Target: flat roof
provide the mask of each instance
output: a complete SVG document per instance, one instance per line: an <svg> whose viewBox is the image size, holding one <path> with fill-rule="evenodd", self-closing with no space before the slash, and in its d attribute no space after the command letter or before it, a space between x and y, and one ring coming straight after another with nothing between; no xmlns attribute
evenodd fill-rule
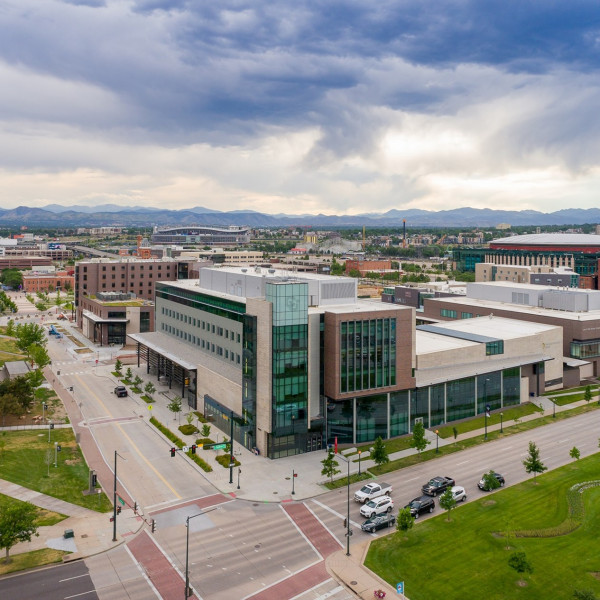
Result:
<svg viewBox="0 0 600 600"><path fill-rule="evenodd" d="M582 321L593 321L600 320L600 310L596 310L584 312L574 312L545 308L486 300L477 299L459 296L459 297L429 298L426 302L449 302L458 306L473 307L483 307L511 312L517 315L537 315L565 320ZM462 322L467 320L460 320Z"/></svg>
<svg viewBox="0 0 600 600"><path fill-rule="evenodd" d="M96 323L128 323L130 319L124 318L108 318L104 319L87 310L82 310L82 316Z"/></svg>
<svg viewBox="0 0 600 600"><path fill-rule="evenodd" d="M468 291L470 286L500 287L504 288L535 291L535 292L542 293L549 290L558 291L562 293L595 294L600 294L600 290L577 288L566 288L563 286L554 285L523 283L518 283L507 281L494 281L492 282L472 282L467 285L467 289ZM550 275L553 273L540 273L540 275ZM503 265L495 265L499 267ZM510 264L508 268L512 267Z"/></svg>
<svg viewBox="0 0 600 600"><path fill-rule="evenodd" d="M529 234L512 236L495 239L489 242L490 244L499 245L515 246L524 245L538 245L543 246L554 245L558 246L565 245L581 246L584 245L600 247L600 236L593 234L555 233L541 233L537 234Z"/></svg>

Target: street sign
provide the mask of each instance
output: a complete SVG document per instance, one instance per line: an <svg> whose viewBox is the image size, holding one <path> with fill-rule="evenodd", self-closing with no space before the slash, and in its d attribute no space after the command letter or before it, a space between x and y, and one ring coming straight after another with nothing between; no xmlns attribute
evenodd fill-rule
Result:
<svg viewBox="0 0 600 600"><path fill-rule="evenodd" d="M147 407L149 411L152 411L152 406L151 405L147 405L149 406Z"/></svg>
<svg viewBox="0 0 600 600"><path fill-rule="evenodd" d="M404 594L404 582L398 582L396 586L397 593L402 594Z"/></svg>
<svg viewBox="0 0 600 600"><path fill-rule="evenodd" d="M189 447L187 446L183 446L182 450L185 454L186 453L189 451Z"/></svg>
<svg viewBox="0 0 600 600"><path fill-rule="evenodd" d="M220 444L216 444L212 446L212 449L217 450L224 449L228 446L227 445L226 443L222 443Z"/></svg>
<svg viewBox="0 0 600 600"><path fill-rule="evenodd" d="M125 503L124 499L119 496L117 496L117 498L118 500L121 505L125 505Z"/></svg>

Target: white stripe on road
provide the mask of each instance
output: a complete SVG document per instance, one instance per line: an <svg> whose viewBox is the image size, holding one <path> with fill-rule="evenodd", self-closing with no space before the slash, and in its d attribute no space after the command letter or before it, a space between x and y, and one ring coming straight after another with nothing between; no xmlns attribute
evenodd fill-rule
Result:
<svg viewBox="0 0 600 600"><path fill-rule="evenodd" d="M468 461L463 461L459 463L456 464L456 466L459 466L470 462L470 460L466 460Z"/></svg>
<svg viewBox="0 0 600 600"><path fill-rule="evenodd" d="M313 498L311 501L318 505L329 512L342 519L346 518L346 516L336 511L330 507ZM360 524L351 520L350 521L351 524L357 527L360 527Z"/></svg>
<svg viewBox="0 0 600 600"><path fill-rule="evenodd" d="M94 593L97 591L94 589L91 590L70 596L65 597L65 599L63 600L67 600L71 598L74 598L89 594L90 593Z"/></svg>
<svg viewBox="0 0 600 600"><path fill-rule="evenodd" d="M132 553L129 549L125 543L124 548L131 558L134 564L135 564L142 575L143 579L144 578L159 600L163 600L162 597L150 579L142 566L135 558Z"/></svg>
<svg viewBox="0 0 600 600"><path fill-rule="evenodd" d="M345 589L341 586L337 586L337 587L315 598L314 600L325 600L331 597L339 592ZM290 600L294 600L303 596L307 593L311 592L322 586L326 582L322 582L300 594L290 599Z"/></svg>
<svg viewBox="0 0 600 600"><path fill-rule="evenodd" d="M329 532L333 539L335 539L341 545L339 546L343 548L344 546L341 541L339 541L335 535L333 533L321 520L313 511L310 507L308 507L305 502L306 509L307 508L308 509L323 527L325 529Z"/></svg>
<svg viewBox="0 0 600 600"><path fill-rule="evenodd" d="M90 576L89 573L86 573L81 575L59 580L59 583L69 581L83 577L88 577Z"/></svg>
<svg viewBox="0 0 600 600"><path fill-rule="evenodd" d="M289 519L292 524L298 531L305 540L313 550L319 558L318 562L324 559L323 558L316 548L294 520L284 509L284 508L280 503L279 507L284 513L287 518Z"/></svg>

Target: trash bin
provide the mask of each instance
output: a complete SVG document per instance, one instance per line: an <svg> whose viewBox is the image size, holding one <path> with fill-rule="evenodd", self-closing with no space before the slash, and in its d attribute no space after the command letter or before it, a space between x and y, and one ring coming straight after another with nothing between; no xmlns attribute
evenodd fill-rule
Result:
<svg viewBox="0 0 600 600"><path fill-rule="evenodd" d="M63 534L64 539L73 538L74 538L74 531L71 529L67 529L65 530L64 531L64 536Z"/></svg>

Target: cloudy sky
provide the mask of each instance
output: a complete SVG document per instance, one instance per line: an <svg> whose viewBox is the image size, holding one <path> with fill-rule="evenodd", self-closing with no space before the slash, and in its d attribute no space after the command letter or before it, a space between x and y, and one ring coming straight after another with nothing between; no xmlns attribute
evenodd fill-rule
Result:
<svg viewBox="0 0 600 600"><path fill-rule="evenodd" d="M278 1L274 0L1 0L0 17L0 207L115 203L121 205L297 213L351 214L409 208L436 210L469 206L550 212L567 207L597 207L600 175L600 6L597 1L517 0Z"/></svg>

